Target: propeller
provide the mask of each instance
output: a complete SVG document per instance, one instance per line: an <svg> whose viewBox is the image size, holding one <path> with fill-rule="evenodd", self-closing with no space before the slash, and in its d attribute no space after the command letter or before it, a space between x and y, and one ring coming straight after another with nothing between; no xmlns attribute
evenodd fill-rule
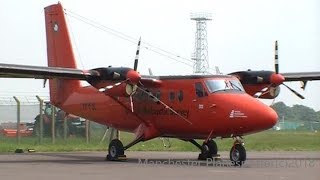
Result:
<svg viewBox="0 0 320 180"><path fill-rule="evenodd" d="M129 95L131 111L134 112L134 106L133 99L132 95L136 92L137 89L141 90L141 91L149 96L154 99L155 102L162 104L165 108L170 110L173 113L177 115L186 122L190 124L191 125L192 123L187 119L159 99L150 92L149 92L142 88L137 85L139 83L142 85L141 81L140 83L141 78L140 74L137 71L138 66L139 54L141 42L141 38L140 36L138 44L135 58L134 62L134 66L133 70L129 70L127 73L127 79L123 81L115 83L114 85L109 85L103 88L100 88L99 91L101 92L105 92L117 86L119 86L123 83L128 83L128 85L126 87L126 91ZM114 73L114 77L118 75ZM151 70L148 71L151 72Z"/></svg>
<svg viewBox="0 0 320 180"><path fill-rule="evenodd" d="M279 63L278 48L278 41L275 41L275 75L279 75ZM287 88L293 93L297 96L302 99L304 99L306 98L299 93L293 89L291 88L287 85L283 83L283 81L286 79L281 75L283 79L282 82L278 80L278 84L279 82L281 82L281 83L280 84L284 85ZM272 76L271 79L272 81ZM276 81L275 79L274 81Z"/></svg>
<svg viewBox="0 0 320 180"><path fill-rule="evenodd" d="M185 121L190 124L192 124L189 120L184 117L173 109L159 99L150 92L147 91L140 87L136 85L134 85L137 89L141 90L144 94L145 93L155 100L155 102L158 102L175 114L182 118ZM141 40L141 38L140 36L139 40L134 63L134 69L135 73L137 71L139 56ZM132 112L134 112L133 107L133 99L131 94L130 97L130 103ZM149 70L149 74L152 75L152 72L150 68ZM140 79L139 80L140 82Z"/></svg>
<svg viewBox="0 0 320 180"><path fill-rule="evenodd" d="M261 90L261 92L257 93L258 95L254 97L259 97L263 95L272 91L272 90L276 90L275 87L280 86L278 85L283 85L287 88L293 93L297 96L302 99L306 99L302 95L288 86L289 85L284 84L285 78L280 74L279 73L279 64L278 47L278 41L275 41L275 50L274 63L275 73L271 75L270 80L271 84L267 87ZM272 89L273 87L275 88L273 89Z"/></svg>
<svg viewBox="0 0 320 180"><path fill-rule="evenodd" d="M134 62L134 66L133 70L129 70L126 75L127 79L123 81L115 83L114 85L109 85L103 88L100 88L99 90L100 92L104 92L122 84L123 83L128 83L128 85L126 87L126 91L130 96L130 101L131 111L134 112L133 107L133 100L132 95L136 92L137 86L137 85L140 81L141 77L139 73L137 71L139 55L141 41L141 37L140 36L137 48L136 55ZM118 76L120 77L119 73L114 72L114 74L113 75L117 77Z"/></svg>

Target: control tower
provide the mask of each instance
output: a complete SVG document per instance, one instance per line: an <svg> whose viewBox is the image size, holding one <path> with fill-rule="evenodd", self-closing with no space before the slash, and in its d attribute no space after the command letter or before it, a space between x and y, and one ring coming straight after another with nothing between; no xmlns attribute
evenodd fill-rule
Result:
<svg viewBox="0 0 320 180"><path fill-rule="evenodd" d="M209 70L208 52L207 33L206 26L206 21L212 20L212 15L209 13L191 13L191 20L197 21L196 22L195 45L193 54L192 55L192 60L194 60L193 69L193 73L196 74L208 74Z"/></svg>

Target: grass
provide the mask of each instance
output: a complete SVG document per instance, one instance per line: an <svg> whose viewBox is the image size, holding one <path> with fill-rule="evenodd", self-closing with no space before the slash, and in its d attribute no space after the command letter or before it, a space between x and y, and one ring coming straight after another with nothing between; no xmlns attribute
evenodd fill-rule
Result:
<svg viewBox="0 0 320 180"><path fill-rule="evenodd" d="M320 132L314 133L315 132L295 131L267 131L243 137L248 151L320 151ZM86 143L85 138L70 138L65 141L62 139L56 139L55 145L52 143L50 138L44 138L42 144L38 144L38 139L33 137L22 137L19 145L17 143L15 138L8 138L0 136L0 152L4 153L7 152L14 152L14 150L18 148L25 149L34 149L38 152L58 152L81 151L106 151L107 147L107 142L105 141L101 143L100 140L102 135L91 137L90 143ZM134 151L200 151L190 143L175 139L170 139L171 147L169 148L163 146L162 140L158 138L152 140L139 143L128 150ZM217 139L216 141L218 145L219 151L229 151L232 145L233 141L232 139ZM125 145L133 139L133 135L128 133L121 133L121 139Z"/></svg>
<svg viewBox="0 0 320 180"><path fill-rule="evenodd" d="M267 131L259 133L250 135L244 137L245 146L248 151L320 151L320 132L314 133L315 132L295 131ZM200 151L190 143L179 140L173 139L170 140L171 144L171 148L167 148L163 147L162 141L155 139L150 141L144 142L132 147L132 150L136 150L165 151ZM230 139L217 139L215 140L218 146L219 151L229 151L234 141L235 140L228 138ZM203 141L197 141L201 144ZM126 139L123 140L126 141Z"/></svg>

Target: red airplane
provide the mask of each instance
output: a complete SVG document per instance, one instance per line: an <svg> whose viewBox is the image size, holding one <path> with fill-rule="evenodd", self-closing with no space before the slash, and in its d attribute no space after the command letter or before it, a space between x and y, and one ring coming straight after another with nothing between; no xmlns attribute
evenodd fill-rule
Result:
<svg viewBox="0 0 320 180"><path fill-rule="evenodd" d="M320 80L320 72L283 74L278 74L278 66L276 62L276 72L266 71L244 71L232 73L228 75L198 75L176 76L141 76L137 71L140 40L134 63L134 68L120 67L104 67L88 70L81 70L77 69L62 5L58 3L45 8L45 21L47 41L47 49L48 67L7 64L0 64L0 77L49 79L50 93L50 99L52 104L67 112L123 131L135 133L135 139L125 147L119 139L115 139L110 142L107 156L107 160L120 160L126 157L123 151L142 141L146 141L158 137L165 137L176 138L190 142L201 150L198 158L202 160L218 156L218 150L217 145L213 139L218 138L231 138L235 139L230 151L230 158L233 163L240 165L246 160L246 152L242 138L243 136L272 128L277 122L278 116L273 109L259 101L256 97L274 99L279 93L279 86L285 81L297 81ZM91 86L82 87L79 81L87 81ZM204 139L202 146L194 139ZM296 95L302 96L294 91Z"/></svg>

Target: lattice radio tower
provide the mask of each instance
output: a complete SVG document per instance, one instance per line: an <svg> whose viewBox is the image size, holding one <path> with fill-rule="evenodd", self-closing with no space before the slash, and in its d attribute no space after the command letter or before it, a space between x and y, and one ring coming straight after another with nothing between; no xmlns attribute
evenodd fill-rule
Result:
<svg viewBox="0 0 320 180"><path fill-rule="evenodd" d="M192 60L194 60L193 69L193 73L196 74L208 74L209 70L208 51L207 33L206 26L206 21L211 20L212 20L211 15L210 13L191 13L191 20L195 20L196 22L195 44L194 52L192 55Z"/></svg>

